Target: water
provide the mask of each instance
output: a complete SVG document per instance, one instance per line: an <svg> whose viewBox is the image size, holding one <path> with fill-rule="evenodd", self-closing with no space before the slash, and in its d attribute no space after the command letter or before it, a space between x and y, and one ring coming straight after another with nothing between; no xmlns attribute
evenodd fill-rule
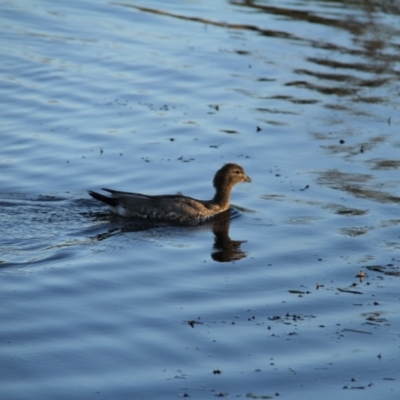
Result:
<svg viewBox="0 0 400 400"><path fill-rule="evenodd" d="M0 399L201 398L291 398L397 399L399 394L399 227L398 50L398 2L209 2L108 2L86 0L78 2L0 2L1 51L0 248L0 336ZM212 197L211 177L226 162L241 163L254 182L234 187L232 219L193 227L175 227L117 219L85 192L107 187L153 194L182 192L203 199Z"/></svg>

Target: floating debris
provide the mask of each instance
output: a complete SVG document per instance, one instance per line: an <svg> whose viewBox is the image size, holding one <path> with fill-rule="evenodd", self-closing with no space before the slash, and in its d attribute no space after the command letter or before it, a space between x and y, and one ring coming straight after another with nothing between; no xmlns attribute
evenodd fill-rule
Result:
<svg viewBox="0 0 400 400"><path fill-rule="evenodd" d="M246 398L255 399L271 399L275 398L273 396L265 395L259 395L251 393L247 393L246 396ZM277 395L279 395L278 393Z"/></svg>
<svg viewBox="0 0 400 400"><path fill-rule="evenodd" d="M364 278L365 280L366 274L363 272L365 271L360 270L360 272L355 276L360 279L360 282L363 282Z"/></svg>
<svg viewBox="0 0 400 400"><path fill-rule="evenodd" d="M216 370L213 370L213 374L217 374L217 375L222 373L222 371L218 369L214 369Z"/></svg>
<svg viewBox="0 0 400 400"><path fill-rule="evenodd" d="M194 327L194 325L199 324L203 324L203 323L198 321L192 320L188 321L184 321L187 322L193 329Z"/></svg>
<svg viewBox="0 0 400 400"><path fill-rule="evenodd" d="M350 329L346 328L341 331L343 332L351 332L365 334L372 334L372 332L364 331L354 329Z"/></svg>
<svg viewBox="0 0 400 400"><path fill-rule="evenodd" d="M354 294L365 294L362 292L348 289L344 289L338 288L336 289L339 290L341 292L349 293Z"/></svg>
<svg viewBox="0 0 400 400"><path fill-rule="evenodd" d="M310 292L309 291L293 290L288 290L289 293L294 294L304 295L305 294L310 294Z"/></svg>

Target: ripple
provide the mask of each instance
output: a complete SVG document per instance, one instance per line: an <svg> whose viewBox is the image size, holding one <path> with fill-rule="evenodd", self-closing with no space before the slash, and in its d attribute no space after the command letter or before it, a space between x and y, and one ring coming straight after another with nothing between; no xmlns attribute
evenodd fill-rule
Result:
<svg viewBox="0 0 400 400"><path fill-rule="evenodd" d="M376 228L372 227L346 227L348 228L344 228L340 229L340 233L345 236L354 237L365 235L365 234L374 229Z"/></svg>
<svg viewBox="0 0 400 400"><path fill-rule="evenodd" d="M313 223L322 219L324 219L320 217L310 216L294 216L283 219L282 222L291 225L309 225Z"/></svg>
<svg viewBox="0 0 400 400"><path fill-rule="evenodd" d="M369 210L365 210L354 208L346 207L341 205L335 204L330 204L326 206L326 208L331 209L335 214L349 216L360 216L365 215L369 213Z"/></svg>
<svg viewBox="0 0 400 400"><path fill-rule="evenodd" d="M83 352L74 351L70 351L57 349L57 353L51 353L47 351L36 351L23 353L18 355L5 353L0 359L0 362L5 362L8 364L14 365L23 364L33 364L38 366L48 364L57 364L75 360L82 359L84 356ZM11 342L9 346L14 346Z"/></svg>

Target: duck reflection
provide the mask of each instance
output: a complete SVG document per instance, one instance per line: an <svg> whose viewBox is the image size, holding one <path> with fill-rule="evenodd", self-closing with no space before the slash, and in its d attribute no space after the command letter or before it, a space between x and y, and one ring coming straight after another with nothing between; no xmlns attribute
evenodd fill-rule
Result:
<svg viewBox="0 0 400 400"><path fill-rule="evenodd" d="M214 237L213 250L212 248L211 257L214 261L223 262L237 261L247 256L245 252L241 249L241 244L247 242L246 240L232 240L229 235L229 230L231 221L239 216L239 212L232 208L217 216L207 223L193 227L178 227L192 232L197 231L212 230ZM131 232L136 232L147 231L153 229L165 228L169 230L174 229L174 225L146 221L140 218L133 218L127 219L104 213L96 213L91 216L93 221L106 223L107 231L104 233L104 224L101 225L103 231L92 236L91 240L102 241L111 237Z"/></svg>
<svg viewBox="0 0 400 400"><path fill-rule="evenodd" d="M212 259L219 262L223 262L236 261L246 257L246 253L240 248L241 244L247 242L244 240L232 240L229 235L229 230L231 219L231 214L233 214L232 217L234 217L235 211L230 209L224 215L218 216L218 220L214 220L212 230L215 236L214 240L213 251L211 255Z"/></svg>

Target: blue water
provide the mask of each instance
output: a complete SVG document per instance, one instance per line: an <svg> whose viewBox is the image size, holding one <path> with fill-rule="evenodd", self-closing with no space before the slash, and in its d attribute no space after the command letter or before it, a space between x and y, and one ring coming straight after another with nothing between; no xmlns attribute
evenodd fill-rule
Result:
<svg viewBox="0 0 400 400"><path fill-rule="evenodd" d="M399 181L398 52L398 3L361 3L282 1L229 2L93 1L17 1L0 3L1 146L0 151L0 399L139 399L212 398L397 399L399 395L400 324L398 303L400 298ZM194 228L129 221L110 215L105 207L86 194L102 187L153 194L181 192L204 200L213 196L212 176L226 162L240 163L254 182L233 188L231 220L211 222Z"/></svg>

